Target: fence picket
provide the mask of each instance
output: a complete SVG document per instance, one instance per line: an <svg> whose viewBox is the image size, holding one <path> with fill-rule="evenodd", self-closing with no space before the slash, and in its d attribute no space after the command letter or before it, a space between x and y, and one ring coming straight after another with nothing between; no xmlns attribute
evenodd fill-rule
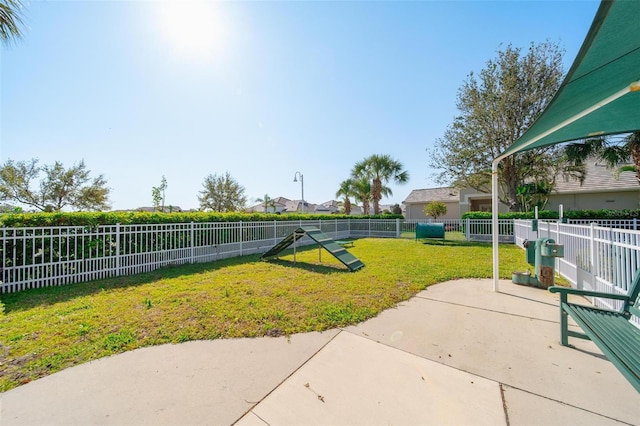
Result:
<svg viewBox="0 0 640 426"><path fill-rule="evenodd" d="M636 220L620 221L608 221L601 221L607 225L616 227L605 227L595 221L581 221L582 224L566 223L538 222L538 228L542 234L550 236L565 247L564 258L557 258L558 272L570 282L573 287L604 292L626 294L628 286L640 265L640 231L635 230ZM522 246L524 239L532 239L531 221L516 220L514 224L514 235L516 244ZM618 302L607 299L590 298L595 305L602 308L616 310L622 308ZM636 324L640 325L640 320L635 319Z"/></svg>
<svg viewBox="0 0 640 426"><path fill-rule="evenodd" d="M338 239L367 237L414 238L417 220L373 219L327 220L220 223L128 224L103 225L92 227L74 226L3 228L0 234L1 267L0 280L0 293L9 293L26 289L71 284L90 280L148 272L167 265L212 261L242 255L262 253L302 225L319 226L333 238ZM469 240L490 241L491 220L432 220L444 224L447 231L463 231ZM514 241L520 245L525 227L511 220L500 220L501 241ZM300 244L311 244L309 239L301 240ZM620 223L630 228L636 225Z"/></svg>

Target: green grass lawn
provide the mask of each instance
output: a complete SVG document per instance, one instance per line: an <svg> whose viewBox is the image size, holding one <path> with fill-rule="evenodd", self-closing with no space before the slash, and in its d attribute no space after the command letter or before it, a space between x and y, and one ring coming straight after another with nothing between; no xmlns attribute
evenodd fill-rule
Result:
<svg viewBox="0 0 640 426"><path fill-rule="evenodd" d="M458 278L490 278L492 273L491 245L458 241L416 243L413 239L359 239L349 251L367 265L353 274L324 250L321 264L317 247L298 250L296 264L290 251L279 259L268 262L260 261L258 256L248 256L209 263L167 268L144 274L3 295L4 313L0 313L0 391L4 391L68 367L106 356L146 346L202 339L287 335L299 332L317 331L354 324L370 318L408 298L432 284ZM513 270L527 270L522 249L512 245L501 245L500 276L510 279Z"/></svg>

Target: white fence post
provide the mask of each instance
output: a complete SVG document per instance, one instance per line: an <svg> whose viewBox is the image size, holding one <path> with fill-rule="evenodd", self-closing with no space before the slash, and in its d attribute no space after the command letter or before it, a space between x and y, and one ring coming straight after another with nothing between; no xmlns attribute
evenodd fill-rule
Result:
<svg viewBox="0 0 640 426"><path fill-rule="evenodd" d="M598 264L596 255L595 232L595 226L596 224L592 222L590 225L589 236L590 258L592 278L591 282L592 286L594 291L596 287L595 279L598 275Z"/></svg>
<svg viewBox="0 0 640 426"><path fill-rule="evenodd" d="M174 224L104 225L98 229L74 226L66 227L39 227L3 229L0 234L0 250L4 269L0 275L0 292L4 293L103 278L107 276L120 276L153 270L169 262L192 263L254 253L268 238L269 222L248 222L251 230L245 245L244 222L204 224L197 225L193 222ZM551 223L540 222L540 234L555 237L558 243L564 244L566 257L557 270L564 275L568 268L579 268L572 281L581 283L588 280L586 268L591 272L593 289L623 284L640 265L639 231L628 229L638 225L636 219L611 223L622 228L605 237L606 229L594 223L585 226L556 223L554 230ZM391 236L402 237L402 230L405 225L410 229L414 221L375 219L360 219L334 220L333 227L325 219L326 230L334 227L336 238L353 237ZM486 221L466 219L455 223L466 225L465 236L469 241L485 231ZM296 225L305 222L299 220L283 221L273 220L273 244L277 244L279 234L292 232ZM522 222L514 226L514 235L521 244L522 237L532 238L535 234L529 231L530 222ZM499 221L499 232L505 232L506 220ZM190 237L190 243L179 243L180 239ZM46 251L48 258L38 257ZM364 232L363 225L368 225L368 233ZM100 247L94 247L94 241L100 242ZM354 230L352 220L357 224Z"/></svg>
<svg viewBox="0 0 640 426"><path fill-rule="evenodd" d="M466 218L465 234L466 240L466 241L470 241L470 234L471 236L470 227L470 218Z"/></svg>
<svg viewBox="0 0 640 426"><path fill-rule="evenodd" d="M192 220L190 223L190 263L195 263L195 242L194 240L195 236L194 223Z"/></svg>
<svg viewBox="0 0 640 426"><path fill-rule="evenodd" d="M120 276L120 223L116 223L116 244L115 265L115 274L116 276Z"/></svg>

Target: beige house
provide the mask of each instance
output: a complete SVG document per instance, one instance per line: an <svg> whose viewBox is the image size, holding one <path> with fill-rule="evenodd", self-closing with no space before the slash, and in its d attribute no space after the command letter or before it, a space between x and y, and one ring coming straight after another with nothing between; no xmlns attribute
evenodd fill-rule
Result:
<svg viewBox="0 0 640 426"><path fill-rule="evenodd" d="M274 213L278 214L291 213L300 213L304 211L305 214L333 214L340 213L340 205L338 201L332 200L319 204L315 204L304 201L304 208L301 200L291 200L285 197L277 197L272 199L267 208L267 213ZM245 212L256 213L261 213L265 212L265 208L264 203L260 203L246 209ZM360 215L363 213L361 207L353 205L351 207L351 215Z"/></svg>
<svg viewBox="0 0 640 426"><path fill-rule="evenodd" d="M586 162L586 178L582 185L577 180L566 179L561 176L557 177L556 188L550 196L546 209L557 211L562 203L564 211L575 210L589 210L612 209L619 210L640 208L640 186L635 176L635 172L622 172L617 174L601 162L592 159ZM434 201L444 202L447 206L447 214L438 219L458 219L467 211L491 211L491 193L482 193L470 188L459 190L450 187L442 188L418 189L412 191L404 202L406 209L405 218L410 219L425 219L424 208L427 203ZM500 212L508 212L508 207L500 202Z"/></svg>
<svg viewBox="0 0 640 426"><path fill-rule="evenodd" d="M438 219L459 219L461 215L460 209L461 205L460 193L457 189L446 187L444 188L434 188L413 190L403 202L405 209L405 219L423 219L427 218L424 212L425 205L434 201L444 202L447 207L447 214Z"/></svg>
<svg viewBox="0 0 640 426"><path fill-rule="evenodd" d="M617 176L614 171L601 162L591 159L587 164L587 172L585 181L581 186L579 181L558 178L555 191L549 198L548 210L558 210L558 206L562 204L565 211L570 210L595 210L606 209L619 210L640 208L640 186L633 171L620 172Z"/></svg>

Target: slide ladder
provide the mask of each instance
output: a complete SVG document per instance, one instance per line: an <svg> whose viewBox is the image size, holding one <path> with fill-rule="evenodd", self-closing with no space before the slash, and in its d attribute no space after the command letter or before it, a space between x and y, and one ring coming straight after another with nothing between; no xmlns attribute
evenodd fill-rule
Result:
<svg viewBox="0 0 640 426"><path fill-rule="evenodd" d="M337 243L325 234L319 228L308 226L302 226L294 231L261 256L262 259L275 256L288 247L293 244L306 235L309 237L334 256L351 271L355 271L363 267L364 263L350 253L342 246Z"/></svg>

